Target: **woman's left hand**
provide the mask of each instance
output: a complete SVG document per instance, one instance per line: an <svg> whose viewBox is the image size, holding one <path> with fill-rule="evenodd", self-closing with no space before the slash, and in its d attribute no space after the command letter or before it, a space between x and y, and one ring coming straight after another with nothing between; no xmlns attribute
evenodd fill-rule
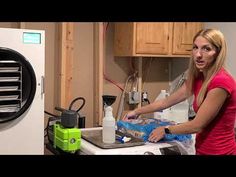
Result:
<svg viewBox="0 0 236 177"><path fill-rule="evenodd" d="M165 133L164 128L166 127L164 126L160 126L162 127L158 127L151 132L148 139L150 142L155 142L155 143L162 139L164 137Z"/></svg>

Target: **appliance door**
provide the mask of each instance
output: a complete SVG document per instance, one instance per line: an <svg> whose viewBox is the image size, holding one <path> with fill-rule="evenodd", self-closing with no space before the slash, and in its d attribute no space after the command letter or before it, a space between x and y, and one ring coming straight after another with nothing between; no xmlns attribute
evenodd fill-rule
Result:
<svg viewBox="0 0 236 177"><path fill-rule="evenodd" d="M11 121L18 118L26 111L27 111L33 100L35 95L36 89L36 77L33 68L27 59L21 54L13 49L0 47L0 123Z"/></svg>

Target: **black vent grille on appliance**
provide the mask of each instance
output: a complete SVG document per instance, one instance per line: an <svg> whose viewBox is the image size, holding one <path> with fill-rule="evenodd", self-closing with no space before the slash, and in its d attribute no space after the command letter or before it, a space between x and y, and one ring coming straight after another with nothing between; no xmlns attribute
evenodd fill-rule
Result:
<svg viewBox="0 0 236 177"><path fill-rule="evenodd" d="M27 111L34 99L36 91L36 78L34 70L28 59L18 52L14 50L8 48L0 47L0 123L8 122L9 121L22 117L21 115Z"/></svg>
<svg viewBox="0 0 236 177"><path fill-rule="evenodd" d="M0 61L0 116L6 116L15 112L19 111L22 105L22 67L20 63L16 61L10 60L6 60L4 61Z"/></svg>

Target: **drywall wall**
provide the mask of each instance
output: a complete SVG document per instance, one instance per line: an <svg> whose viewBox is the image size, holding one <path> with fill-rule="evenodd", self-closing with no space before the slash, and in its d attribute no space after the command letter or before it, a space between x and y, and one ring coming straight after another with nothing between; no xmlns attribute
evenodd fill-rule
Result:
<svg viewBox="0 0 236 177"><path fill-rule="evenodd" d="M236 63L236 52L235 48L236 44L236 22L206 22L208 23L204 23L204 27L207 28L216 28L220 30L224 35L227 43L228 48L228 52L226 66L227 68L234 77L236 78L236 69L235 71Z"/></svg>
<svg viewBox="0 0 236 177"><path fill-rule="evenodd" d="M171 62L171 58L165 58L167 57L161 58L157 58L153 57L155 58L143 58L143 79L142 77L143 85L143 92L147 92L148 93L149 101L152 102L155 100L155 99L159 94L161 90L165 89L167 90L169 86L169 78L170 80L169 73L170 75L169 68L169 63Z"/></svg>
<svg viewBox="0 0 236 177"><path fill-rule="evenodd" d="M171 77L170 81L173 81L175 79L185 71L188 69L188 65L189 65L190 58L172 58L172 60L170 62L170 71L171 69L170 77Z"/></svg>
<svg viewBox="0 0 236 177"><path fill-rule="evenodd" d="M94 90L93 92L94 86L94 75L93 73L95 68L94 67L94 52L93 23L74 23L74 51L72 72L72 99L74 99L78 97L82 97L85 98L86 102L83 108L81 109L80 114L86 117L86 127L93 127L93 106L94 94L93 96ZM81 106L82 102L81 100L77 101L74 105L76 110Z"/></svg>

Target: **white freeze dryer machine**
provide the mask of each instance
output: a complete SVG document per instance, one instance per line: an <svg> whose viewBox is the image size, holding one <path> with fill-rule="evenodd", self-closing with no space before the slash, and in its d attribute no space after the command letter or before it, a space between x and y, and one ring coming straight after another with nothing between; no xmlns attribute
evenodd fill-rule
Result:
<svg viewBox="0 0 236 177"><path fill-rule="evenodd" d="M7 28L0 28L0 145L0 154L44 154L44 79L45 41L45 32L41 30L31 30Z"/></svg>

